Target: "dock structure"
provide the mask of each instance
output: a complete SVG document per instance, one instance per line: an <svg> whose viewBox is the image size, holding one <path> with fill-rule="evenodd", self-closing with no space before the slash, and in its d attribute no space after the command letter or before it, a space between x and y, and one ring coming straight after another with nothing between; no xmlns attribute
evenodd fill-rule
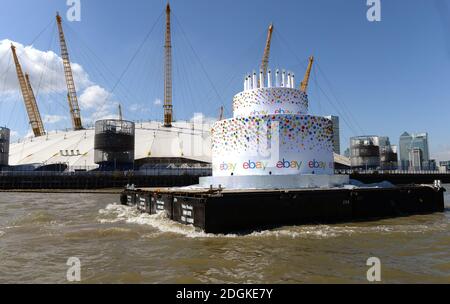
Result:
<svg viewBox="0 0 450 304"><path fill-rule="evenodd" d="M71 173L49 172L20 172L4 173L0 172L0 191L7 190L37 190L41 189L52 190L59 190L63 189L82 190L119 189L120 192L126 185L135 185L139 187L147 186L152 187L162 186L166 187L177 186L188 186L199 182L199 174L194 173L190 174L174 175L139 175L132 172L107 172L97 171L95 172L75 172Z"/></svg>
<svg viewBox="0 0 450 304"><path fill-rule="evenodd" d="M189 187L185 188L155 188L127 189L121 195L121 203L125 205L134 206L142 212L150 214L165 213L171 220L196 227L207 233L224 234L239 232L246 232L289 225L296 225L316 223L333 223L406 216L418 214L427 214L444 211L444 189L440 187L410 185L387 188L338 188L334 189L232 190L214 188L202 189Z"/></svg>

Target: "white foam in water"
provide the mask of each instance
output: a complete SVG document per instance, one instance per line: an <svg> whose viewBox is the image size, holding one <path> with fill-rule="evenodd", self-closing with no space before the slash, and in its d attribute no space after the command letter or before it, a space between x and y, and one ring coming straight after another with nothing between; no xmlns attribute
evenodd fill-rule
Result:
<svg viewBox="0 0 450 304"><path fill-rule="evenodd" d="M234 234L224 235L207 234L191 225L184 225L171 220L163 213L154 215L144 214L138 211L135 207L131 207L118 204L109 204L103 209L99 210L100 217L99 219L100 223L112 223L123 222L131 224L146 225L156 228L162 233L173 233L183 235L190 238L225 238L244 237L252 238L256 237L263 238L269 237L282 238L312 238L316 239L331 238L356 234L385 233L421 233L436 230L447 229L448 224L440 222L429 225L423 224L387 225L361 226L339 225L316 225L285 227L279 229L260 231L245 235L238 235ZM155 235L151 234L144 237L154 237Z"/></svg>
<svg viewBox="0 0 450 304"><path fill-rule="evenodd" d="M4 231L0 231L0 237L1 237L6 233Z"/></svg>
<svg viewBox="0 0 450 304"><path fill-rule="evenodd" d="M176 222L169 219L165 213L162 213L151 215L139 212L136 208L117 204L109 204L103 209L99 210L99 214L108 218L99 218L100 223L112 223L123 222L131 224L148 225L153 227L164 233L171 233L180 234L192 238L224 237L233 237L236 235L217 235L204 233L203 231L198 231L193 225L184 225Z"/></svg>

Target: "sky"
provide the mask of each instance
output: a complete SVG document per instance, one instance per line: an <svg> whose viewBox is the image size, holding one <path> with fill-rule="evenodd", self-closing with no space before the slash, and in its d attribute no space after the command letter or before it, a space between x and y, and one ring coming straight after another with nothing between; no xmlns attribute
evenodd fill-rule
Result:
<svg viewBox="0 0 450 304"><path fill-rule="evenodd" d="M340 116L341 149L345 150L352 135L389 135L392 144L397 144L402 132L428 132L431 155L438 160L450 160L450 127L448 123L450 107L450 3L444 0L381 0L381 22L369 22L366 15L369 8L364 0L171 0L172 11L174 110L176 119L190 120L198 112L211 119L218 118L220 106L225 106L225 116L232 116L232 97L243 89L242 81L245 74L259 69L268 26L271 22L275 25L269 67L294 71L298 82L303 76L308 57L314 55L316 60L308 90L311 114ZM116 116L118 103L122 105L125 119L136 120L162 119L163 78L164 12L166 0L81 0L81 21L68 21L66 14L69 8L65 0L2 0L0 6L0 125L10 127L15 138L26 136L30 131L9 48L11 43L15 44L24 70L29 74L47 130L71 128L54 14L58 10L62 17L75 79L83 121L87 126L100 118Z"/></svg>

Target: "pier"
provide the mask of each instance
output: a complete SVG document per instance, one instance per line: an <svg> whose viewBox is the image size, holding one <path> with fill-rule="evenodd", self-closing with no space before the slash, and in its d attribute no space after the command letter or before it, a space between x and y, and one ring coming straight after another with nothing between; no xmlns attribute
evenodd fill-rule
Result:
<svg viewBox="0 0 450 304"><path fill-rule="evenodd" d="M203 170L197 170L187 169L185 170L173 170L161 172L117 171L112 172L102 171L78 172L0 172L0 190L39 189L57 190L58 189L79 189L84 190L107 189L115 188L122 189L127 185L135 185L138 187L162 187L185 186L199 183L199 177L205 174Z"/></svg>
<svg viewBox="0 0 450 304"><path fill-rule="evenodd" d="M127 185L134 185L139 188L162 187L178 187L199 184L199 177L211 175L210 170L206 169L192 169L162 169L142 171L87 171L65 172L35 171L8 171L0 172L0 190L25 189L29 190L44 189L50 190L71 189L85 190L108 189L114 188L118 189L122 189ZM387 181L395 185L422 184L433 184L434 180L439 180L445 184L450 183L450 173L428 172L417 173L399 172L359 172L336 170L335 174L349 174L351 179L359 181L366 184L376 183Z"/></svg>

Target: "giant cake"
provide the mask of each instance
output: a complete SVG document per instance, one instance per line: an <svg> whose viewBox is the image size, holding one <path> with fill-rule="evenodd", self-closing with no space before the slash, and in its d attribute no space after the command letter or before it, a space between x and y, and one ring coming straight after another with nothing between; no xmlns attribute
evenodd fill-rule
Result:
<svg viewBox="0 0 450 304"><path fill-rule="evenodd" d="M200 183L204 185L208 183L217 185L219 183L237 186L252 183L251 179L238 177L253 177L257 184L264 180L263 184L276 187L282 187L286 180L293 185L329 186L337 184L329 179L334 173L333 148L333 129L331 120L324 117L308 115L308 97L305 92L295 88L295 79L293 74L277 70L274 76L270 72L264 77L262 73L258 75L254 73L245 77L244 90L233 97L233 118L219 121L214 124L211 134L213 174L212 178L203 178ZM301 176L308 176L308 182L298 182ZM342 183L342 179L338 179L337 185ZM317 183L312 180L321 180ZM269 178L260 179L265 176Z"/></svg>

